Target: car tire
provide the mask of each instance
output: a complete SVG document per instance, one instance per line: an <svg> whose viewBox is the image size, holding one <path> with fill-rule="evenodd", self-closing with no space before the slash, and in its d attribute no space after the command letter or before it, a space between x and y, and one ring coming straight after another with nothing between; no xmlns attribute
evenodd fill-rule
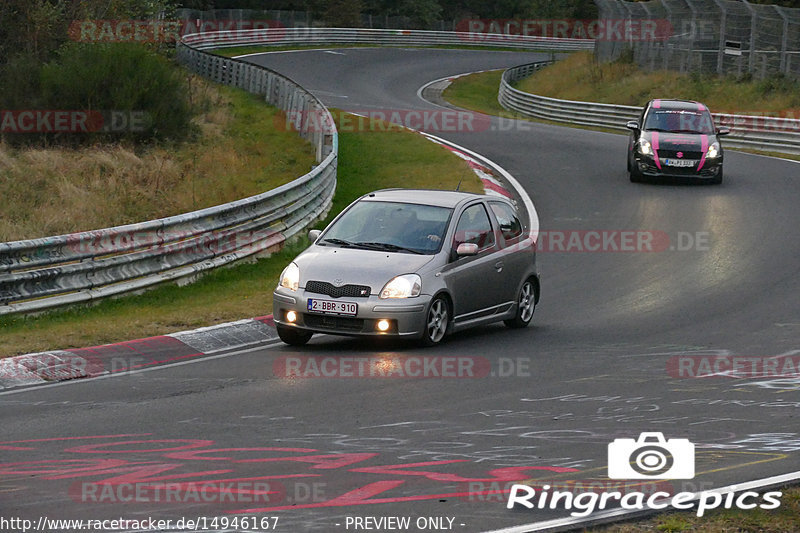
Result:
<svg viewBox="0 0 800 533"><path fill-rule="evenodd" d="M450 323L450 309L449 304L446 298L442 296L438 296L431 301L425 316L425 322L423 331L421 341L424 346L431 346L436 345L442 342L446 336Z"/></svg>
<svg viewBox="0 0 800 533"><path fill-rule="evenodd" d="M313 333L283 326L275 324L279 338L285 343L294 346L301 346L306 344L312 337Z"/></svg>
<svg viewBox="0 0 800 533"><path fill-rule="evenodd" d="M504 321L505 325L511 328L523 328L529 325L535 311L536 301L535 285L533 279L529 278L523 284L520 290L517 300L517 308L515 317Z"/></svg>

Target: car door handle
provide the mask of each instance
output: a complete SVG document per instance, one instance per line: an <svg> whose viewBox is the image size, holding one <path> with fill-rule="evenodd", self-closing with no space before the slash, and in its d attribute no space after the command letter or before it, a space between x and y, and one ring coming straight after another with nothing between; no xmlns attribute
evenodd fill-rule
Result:
<svg viewBox="0 0 800 533"><path fill-rule="evenodd" d="M501 272L503 270L504 264L502 261L499 261L494 264L494 268L495 268L497 272Z"/></svg>

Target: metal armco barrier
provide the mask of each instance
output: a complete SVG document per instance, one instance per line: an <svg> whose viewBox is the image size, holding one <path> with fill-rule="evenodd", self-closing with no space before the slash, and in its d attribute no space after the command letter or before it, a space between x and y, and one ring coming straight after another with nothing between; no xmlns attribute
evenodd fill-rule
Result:
<svg viewBox="0 0 800 533"><path fill-rule="evenodd" d="M309 173L271 191L226 204L172 217L100 230L0 244L0 314L39 311L63 305L90 301L104 297L144 289L166 281L191 281L203 272L261 253L267 253L280 249L285 241L302 230L329 210L335 189L338 149L338 135L330 113L316 97L291 80L265 68L213 55L185 43L178 43L178 59L190 69L213 81L264 95L267 102L283 110L301 135L315 146L318 165Z"/></svg>
<svg viewBox="0 0 800 533"><path fill-rule="evenodd" d="M551 64L550 60L518 66L507 70L503 75L498 94L498 101L506 109L528 117L592 127L599 127L627 132L625 125L627 121L638 120L641 107L563 100L530 94L514 88L512 84ZM712 115L717 126L725 126L731 128L731 133L722 139L723 146L800 155L800 120L796 119L761 116L724 114L716 113Z"/></svg>
<svg viewBox="0 0 800 533"><path fill-rule="evenodd" d="M301 28L270 28L250 30L236 30L193 34L184 37L183 42L199 49L230 47L248 45L270 45L281 46L327 44L356 44L414 46L480 46L561 51L590 50L594 48L594 39L575 39L512 35L420 30L367 29L359 28Z"/></svg>
<svg viewBox="0 0 800 533"><path fill-rule="evenodd" d="M594 41L587 39L568 39L414 30L351 29L331 28L272 28L201 33L184 36L177 46L177 59L191 70L215 82L236 87L264 96L267 102L285 111L300 135L315 146L318 165L309 173L277 189L249 198L186 214L113 228L0 244L0 315L38 311L144 289L166 281L191 281L203 272L257 254L279 250L284 241L301 231L329 210L336 184L338 137L332 117L321 101L293 81L271 70L239 60L218 56L205 51L214 48L254 45L362 44L408 46L443 46L466 45L559 51L593 49Z"/></svg>

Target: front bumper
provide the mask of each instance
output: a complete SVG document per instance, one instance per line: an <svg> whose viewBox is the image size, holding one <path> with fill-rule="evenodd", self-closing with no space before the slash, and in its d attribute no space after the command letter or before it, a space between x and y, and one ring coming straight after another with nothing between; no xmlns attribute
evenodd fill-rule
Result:
<svg viewBox="0 0 800 533"><path fill-rule="evenodd" d="M306 331L339 335L411 337L421 336L425 326L425 314L431 299L430 295L421 295L413 298L401 299L379 299L377 295L372 295L367 298L335 298L321 294L306 292L303 288L293 291L280 287L273 292L273 318L275 323L284 326ZM351 302L358 304L357 314L353 316L345 316L308 312L308 299L316 299ZM390 325L388 330L380 331L377 324L381 320L388 320ZM294 311L297 317L293 323L286 319L288 311Z"/></svg>
<svg viewBox="0 0 800 533"><path fill-rule="evenodd" d="M682 178L689 178L712 179L718 177L722 171L723 159L721 156L714 159L706 159L703 164L702 168L698 170L699 162L690 167L674 167L666 165L662 156L660 159L660 169L652 156L647 156L637 153L634 156L634 164L637 170L642 176L651 177Z"/></svg>

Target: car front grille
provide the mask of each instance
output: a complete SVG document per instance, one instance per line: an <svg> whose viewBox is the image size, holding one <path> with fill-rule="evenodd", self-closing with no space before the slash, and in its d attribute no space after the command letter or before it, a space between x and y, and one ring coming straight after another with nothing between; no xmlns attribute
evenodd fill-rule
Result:
<svg viewBox="0 0 800 533"><path fill-rule="evenodd" d="M323 315L305 314L304 319L305 325L312 328L332 329L342 331L346 331L359 332L363 330L364 326L364 320L355 318Z"/></svg>
<svg viewBox="0 0 800 533"><path fill-rule="evenodd" d="M669 167L662 165L662 169L658 169L654 164L646 164L645 168L641 169L644 172L652 174L666 174L674 176L683 176L690 177L694 176L707 177L714 177L719 173L714 171L714 167L705 166L698 172L695 167L688 168L678 167Z"/></svg>
<svg viewBox="0 0 800 533"><path fill-rule="evenodd" d="M342 297L357 298L366 298L370 296L371 290L369 286L349 284L337 287L328 282L316 281L307 281L305 289L308 292L327 295L336 298Z"/></svg>
<svg viewBox="0 0 800 533"><path fill-rule="evenodd" d="M680 158L684 159L688 159L699 160L703 157L703 153L699 151L692 151L670 150L659 149L658 152L660 158L679 158L677 154L681 151L682 155Z"/></svg>

